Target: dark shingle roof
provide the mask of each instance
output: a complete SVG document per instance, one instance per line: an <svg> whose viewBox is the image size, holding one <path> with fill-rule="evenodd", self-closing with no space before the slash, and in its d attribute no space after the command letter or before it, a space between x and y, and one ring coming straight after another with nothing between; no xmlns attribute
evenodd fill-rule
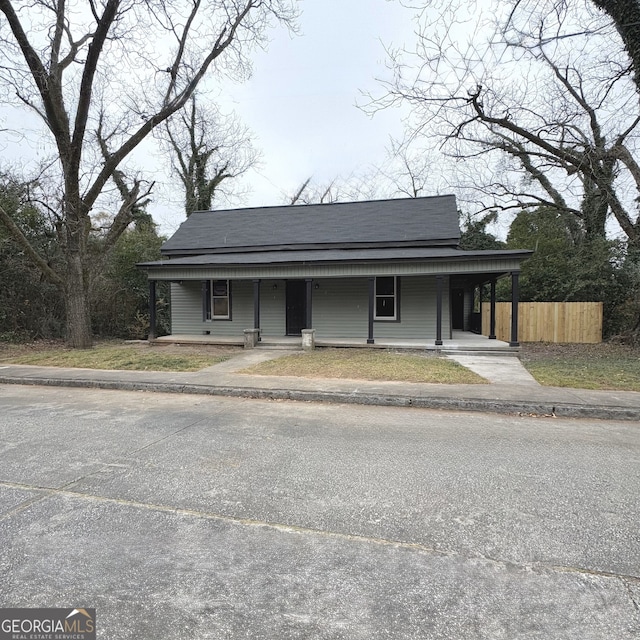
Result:
<svg viewBox="0 0 640 640"><path fill-rule="evenodd" d="M294 206L283 206L200 212L194 212L162 247L162 252L167 255L179 255L312 248L324 248L388 246L457 246L460 234L456 203L453 195L431 197Z"/></svg>

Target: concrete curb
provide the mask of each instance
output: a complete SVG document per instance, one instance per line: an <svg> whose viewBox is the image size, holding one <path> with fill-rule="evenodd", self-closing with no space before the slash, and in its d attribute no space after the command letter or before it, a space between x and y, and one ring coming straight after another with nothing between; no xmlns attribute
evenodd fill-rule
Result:
<svg viewBox="0 0 640 640"><path fill-rule="evenodd" d="M219 386L173 383L121 381L113 380L49 378L0 376L0 384L7 384L134 391L204 395L309 402L322 402L385 406L413 407L420 408L548 417L581 418L612 420L640 421L640 408L564 403L525 402L516 400L476 399L436 396L424 397L396 394L296 390L275 388L267 389L246 387Z"/></svg>

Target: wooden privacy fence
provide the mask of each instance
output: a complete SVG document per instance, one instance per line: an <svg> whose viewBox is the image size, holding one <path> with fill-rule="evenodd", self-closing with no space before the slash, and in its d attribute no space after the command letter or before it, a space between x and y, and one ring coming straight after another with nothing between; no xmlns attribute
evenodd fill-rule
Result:
<svg viewBox="0 0 640 640"><path fill-rule="evenodd" d="M523 342L588 343L598 343L602 341L602 326L603 306L601 302L520 302L518 309L518 341ZM511 302L497 302L496 307L496 335L497 339L509 342L511 333ZM490 303L482 302L482 334L488 336L490 325Z"/></svg>

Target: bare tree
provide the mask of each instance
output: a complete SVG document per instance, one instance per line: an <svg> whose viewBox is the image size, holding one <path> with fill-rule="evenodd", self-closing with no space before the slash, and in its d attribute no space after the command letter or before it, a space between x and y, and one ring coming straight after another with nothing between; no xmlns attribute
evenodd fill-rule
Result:
<svg viewBox="0 0 640 640"><path fill-rule="evenodd" d="M640 3L636 0L589 0L594 6L606 13L615 26L621 39L634 71L633 78L638 92L640 92ZM537 0L513 0L512 15L539 4ZM562 11L572 0L554 0L554 11ZM581 34L589 34L594 33L586 27ZM567 37L565 34L558 37Z"/></svg>
<svg viewBox="0 0 640 640"><path fill-rule="evenodd" d="M433 153L429 150L413 147L410 140L398 141L392 140L387 151L387 160L379 166L371 165L359 172L354 172L347 177L337 176L324 183L315 182L312 175L307 178L291 193L285 195L285 199L288 204L316 204L381 199L404 198L408 197L415 198L427 195L433 195L443 192L442 183L435 177Z"/></svg>
<svg viewBox="0 0 640 640"><path fill-rule="evenodd" d="M488 209L520 209L526 207L550 206L572 219L574 232L604 237L607 216L612 213L632 246L640 246L640 221L637 207L640 194L640 166L636 160L640 110L630 77L630 69L613 25L586 1L549 2L518 3L526 12L517 15L511 7L491 6L493 12L482 21L481 5L442 3L440 14L423 13L418 45L414 52L395 52L393 60L394 78L387 86L388 92L378 107L401 101L413 105L413 135L439 138L446 153L467 165L490 160L491 171L474 185Z"/></svg>
<svg viewBox="0 0 640 640"><path fill-rule="evenodd" d="M182 109L208 73L231 73L239 77L248 73L247 53L252 45L261 43L267 26L278 21L290 24L294 17L293 0L181 0L151 4L140 0L93 0L78 5L67 0L0 0L0 99L18 101L40 117L55 149L55 170L59 186L58 203L52 209L55 216L58 241L65 258L63 269L54 269L46 263L2 208L0 219L48 279L55 283L64 294L70 344L75 347L89 347L92 341L89 309L91 212L108 192L108 186L117 174L119 182L113 191L119 201L109 229L105 233L102 251L108 251L132 220L132 210L149 195L149 185L123 164L143 140L172 115Z"/></svg>
<svg viewBox="0 0 640 640"><path fill-rule="evenodd" d="M412 135L403 140L392 139L387 150L387 162L379 168L379 175L378 180L390 197L408 197L415 198L428 195L436 195L444 190L440 177L440 173L437 169L437 156L432 150L420 145L416 146L416 141Z"/></svg>
<svg viewBox="0 0 640 640"><path fill-rule="evenodd" d="M211 210L214 199L221 196L227 201L231 200L235 192L233 188L225 189L226 185L242 175L257 163L259 154L252 144L250 131L240 123L235 115L223 115L213 104L206 108L196 102L194 94L185 107L166 123L165 132L172 159L172 167L181 182L185 192L185 209L187 217L194 211Z"/></svg>
<svg viewBox="0 0 640 640"><path fill-rule="evenodd" d="M599 8L606 12L613 21L624 43L627 52L632 62L634 70L634 79L638 91L640 91L640 3L636 0L593 0L593 3Z"/></svg>
<svg viewBox="0 0 640 640"><path fill-rule="evenodd" d="M381 190L383 186L380 172L376 167L372 167L360 174L352 174L346 177L337 176L325 183L314 182L313 176L307 177L296 189L293 193L284 194L284 198L287 204L293 205L316 204L324 204L342 202L370 200L385 197Z"/></svg>
<svg viewBox="0 0 640 640"><path fill-rule="evenodd" d="M297 187L295 192L285 197L290 205L318 204L333 203L337 202L341 200L341 186L339 178L335 178L325 184L313 183L313 177L309 176Z"/></svg>

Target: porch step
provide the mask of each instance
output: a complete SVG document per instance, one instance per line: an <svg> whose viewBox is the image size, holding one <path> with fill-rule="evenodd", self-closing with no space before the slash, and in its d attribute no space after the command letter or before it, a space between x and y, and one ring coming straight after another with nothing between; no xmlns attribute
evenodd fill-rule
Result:
<svg viewBox="0 0 640 640"><path fill-rule="evenodd" d="M302 343L292 343L272 342L267 340L258 342L255 348L260 349L279 350L283 350L298 351L302 349Z"/></svg>
<svg viewBox="0 0 640 640"><path fill-rule="evenodd" d="M519 357L519 347L511 347L503 349L482 349L480 348L476 349L448 347L447 348L441 349L440 352L445 355L476 356L482 356L493 357L497 356L504 357Z"/></svg>

